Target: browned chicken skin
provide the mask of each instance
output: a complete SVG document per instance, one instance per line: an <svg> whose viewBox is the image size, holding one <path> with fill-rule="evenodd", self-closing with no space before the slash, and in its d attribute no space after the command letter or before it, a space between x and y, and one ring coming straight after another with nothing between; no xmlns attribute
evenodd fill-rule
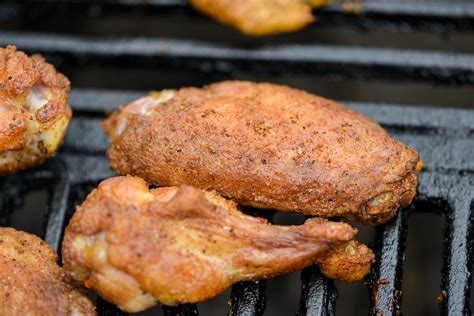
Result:
<svg viewBox="0 0 474 316"><path fill-rule="evenodd" d="M5 316L31 315L46 316L60 316L65 315L77 316L96 315L95 308L84 292L83 288L73 280L68 278L62 268L58 266L56 254L46 243L36 236L9 228L0 228L0 315Z"/></svg>
<svg viewBox="0 0 474 316"><path fill-rule="evenodd" d="M274 84L231 81L214 84L203 88L185 88L178 90L165 90L140 99L115 113L102 126L112 142L108 157L113 169L123 175L137 175L158 186L173 186L189 184L202 189L211 189L242 204L327 217L340 216L374 224L383 223L393 216L398 208L409 204L416 192L417 174L422 165L417 152L393 139L377 124L364 116L332 101L298 90Z"/></svg>
<svg viewBox="0 0 474 316"><path fill-rule="evenodd" d="M374 258L373 253L364 245L353 241L356 230L347 224L332 222L320 219L309 219L301 226L277 226L269 224L266 220L245 215L236 209L236 204L210 192L204 192L190 186L161 188L150 190L142 179L130 177L118 177L105 180L88 197L73 216L65 232L62 251L64 264L75 279L83 281L86 286L97 291L99 295L128 312L138 312L159 303L170 305L199 302L213 297L235 282L246 280L257 280L296 270L316 262L328 276L351 281L363 278L367 273Z"/></svg>
<svg viewBox="0 0 474 316"><path fill-rule="evenodd" d="M46 63L42 57L37 55L29 57L22 52L17 51L13 45L6 48L0 48L0 176L37 165L55 153L64 135L71 117L71 110L66 102L70 86L68 79L56 71L52 65Z"/></svg>
<svg viewBox="0 0 474 316"><path fill-rule="evenodd" d="M311 10L312 7L318 7L333 1L331 0L241 0L237 1L233 0L190 0L193 7L205 14L215 18L222 23L229 25L248 35L255 36L261 36L295 31L300 29L313 21L313 16Z"/></svg>

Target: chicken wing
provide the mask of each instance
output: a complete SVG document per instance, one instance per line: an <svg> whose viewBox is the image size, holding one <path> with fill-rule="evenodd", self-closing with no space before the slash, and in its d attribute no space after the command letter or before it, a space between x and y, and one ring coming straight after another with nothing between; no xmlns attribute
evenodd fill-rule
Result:
<svg viewBox="0 0 474 316"><path fill-rule="evenodd" d="M242 204L327 217L340 216L374 224L383 223L393 216L398 208L409 204L416 192L417 174L421 167L418 153L390 137L379 125L362 115L332 101L298 90L275 84L228 81L201 88L185 88L178 90L167 90L142 98L113 114L102 126L112 142L108 155L112 169L123 175L138 175L156 186L173 186L188 184L203 189L211 189Z"/></svg>
<svg viewBox="0 0 474 316"><path fill-rule="evenodd" d="M257 280L299 269L316 262L328 276L350 281L362 279L367 273L375 256L365 245L353 241L356 230L347 224L332 222L320 219L309 219L301 226L277 226L269 224L266 220L245 215L237 210L236 204L211 192L205 192L189 186L160 188L151 190L142 179L131 177L118 177L106 180L100 184L77 210L65 231L62 249L64 265L75 279L83 281L86 287L94 289L100 296L117 305L124 311L137 312L159 303L170 305L199 302L215 296L233 283L244 280Z"/></svg>
<svg viewBox="0 0 474 316"><path fill-rule="evenodd" d="M303 0L244 0L240 1L230 0L191 0L191 4L199 11L215 18L222 23L229 25L248 35L257 36L267 35L286 32L296 31L313 21L313 17L310 6Z"/></svg>
<svg viewBox="0 0 474 316"><path fill-rule="evenodd" d="M56 254L46 243L36 236L9 228L0 228L0 315L5 316L30 315L52 316L63 315L67 316L74 315L96 315L95 308L85 293L83 288L78 283L67 277L62 268L58 266Z"/></svg>
<svg viewBox="0 0 474 316"><path fill-rule="evenodd" d="M42 57L37 55L30 57L19 51L13 45L6 48L0 48L0 176L37 165L55 153L64 135L71 117L71 110L66 102L70 86L68 79L56 71L52 65L46 63Z"/></svg>

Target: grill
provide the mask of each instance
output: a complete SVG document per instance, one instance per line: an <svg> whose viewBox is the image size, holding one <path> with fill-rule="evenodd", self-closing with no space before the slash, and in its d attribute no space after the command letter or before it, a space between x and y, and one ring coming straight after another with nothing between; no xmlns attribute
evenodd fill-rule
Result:
<svg viewBox="0 0 474 316"><path fill-rule="evenodd" d="M435 84L456 90L474 85L474 54L436 50L334 45L292 41L298 34L259 40L244 38L198 15L182 0L119 1L58 1L1 1L0 6L0 45L15 44L23 51L43 53L67 75L69 70L80 76L80 70L87 67L120 69L129 73L135 69L148 69L173 75L181 73L199 73L198 81L208 82L201 74L213 78L237 78L248 75L263 76L293 75L344 80L369 80L380 79L391 82L413 82ZM426 165L419 178L418 193L411 207L399 211L397 216L387 224L377 227L374 248L377 258L367 282L370 295L370 315L396 315L401 312L403 271L408 215L417 212L430 212L440 214L445 218L442 275L438 300L441 313L447 315L469 315L472 262L471 250L474 184L474 111L467 109L441 108L360 102L343 102L350 107L376 120L398 139L418 150ZM0 179L0 226L11 225L13 212L21 206L27 193L39 189L47 191L48 209L44 217L42 234L48 244L59 252L64 227L75 207L99 181L113 175L104 156L108 143L98 125L106 113L143 95L145 91L110 90L94 88L73 88L70 99L75 114L63 146L58 155L39 168ZM358 15L345 14L342 5L332 5L315 13L319 24L305 29L304 34L316 33L318 27L335 26L350 30L401 32L423 32L439 34L468 33L474 31L474 3L470 1L362 1ZM195 38L183 37L179 32L169 31L175 37L136 37L131 30L119 30L126 35L112 38L110 29L91 36L74 35L80 27L87 28L90 22L117 16L134 21L159 17L170 17L184 23L195 21L211 25L215 31L210 34L199 33ZM323 277L315 265L301 271L301 297L296 315L334 315L338 295L334 282ZM232 287L229 303L231 315L263 315L266 305L266 281L238 283ZM163 308L164 315L197 315L199 307L195 304ZM125 315L112 305L98 299L97 306L100 315ZM63 21L64 32L58 33L54 26L57 20ZM118 86L137 86L135 82L124 82ZM145 86L154 84L146 81Z"/></svg>

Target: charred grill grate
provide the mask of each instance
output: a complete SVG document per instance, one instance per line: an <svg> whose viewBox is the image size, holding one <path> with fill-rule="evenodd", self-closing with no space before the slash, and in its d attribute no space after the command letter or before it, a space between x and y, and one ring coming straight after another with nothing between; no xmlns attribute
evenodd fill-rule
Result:
<svg viewBox="0 0 474 316"><path fill-rule="evenodd" d="M243 71L268 74L299 73L355 78L380 78L392 80L406 79L441 83L474 84L474 55L454 53L305 44L301 45L274 44L267 46L236 48L230 45L179 39L136 38L116 39L95 39L65 35L56 35L34 32L0 31L0 45L13 44L28 52L40 52L58 61L78 65L89 64L112 65L141 65L176 71L183 69L222 74L232 77ZM371 294L370 314L396 315L400 312L403 266L408 215L415 211L440 212L445 218L445 228L442 278L439 301L442 314L457 315L470 313L469 301L472 264L471 250L474 183L474 112L469 110L441 109L392 105L352 103L348 105L379 122L395 137L418 149L425 163L425 168L420 175L418 193L413 205L400 211L395 219L377 229L375 250L377 259L367 283ZM86 89L73 89L70 99L75 115L60 153L40 168L0 179L0 225L9 226L11 219L11 212L20 205L26 193L37 188L48 188L50 198L43 236L52 247L59 251L63 229L74 208L100 180L113 175L104 156L108 143L98 125L107 112L144 94L136 92ZM382 1L362 2L363 19L343 15L340 6L331 6L317 15L323 23L347 24L364 23L363 28L396 28L440 30L474 30L474 5L468 1L460 1L457 6L447 1L439 1L427 6L422 3ZM192 11L180 0L149 0L146 5L134 5L127 1L84 1L80 3L69 1L47 1L47 4L33 1L27 6L13 2L0 3L0 21L31 15L36 8L47 8L34 14L47 16L62 12L68 15L77 15L95 8L109 12L120 12L131 10L144 14L164 9L192 15ZM303 269L301 276L302 292L297 315L334 315L337 293L333 282L323 277L316 266ZM265 309L265 281L257 282L244 282L233 286L230 301L232 315L262 315ZM194 315L198 313L197 305L186 305L173 308L163 307L165 315ZM124 315L106 302L98 300L98 310L100 315Z"/></svg>

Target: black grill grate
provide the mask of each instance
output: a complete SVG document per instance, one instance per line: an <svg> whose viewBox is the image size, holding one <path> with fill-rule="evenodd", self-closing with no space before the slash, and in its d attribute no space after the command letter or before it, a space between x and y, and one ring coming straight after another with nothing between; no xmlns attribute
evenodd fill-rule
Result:
<svg viewBox="0 0 474 316"><path fill-rule="evenodd" d="M273 45L249 49L189 40L145 38L95 39L72 36L19 32L0 32L0 45L14 43L26 50L52 55L60 54L64 58L70 60L79 60L83 63L93 63L102 65L123 63L146 66L157 66L170 69L186 69L200 71L206 73L221 73L227 75L234 75L244 71L260 74L296 74L307 73L328 77L401 79L420 80L441 83L474 84L474 56L470 54L393 49L322 45Z"/></svg>
<svg viewBox="0 0 474 316"><path fill-rule="evenodd" d="M429 109L393 105L349 104L354 108L379 121L396 137L420 150L421 155L428 164L420 176L419 192L412 210L402 209L396 218L378 229L376 250L377 258L369 283L372 295L372 312L382 311L384 315L397 314L400 308L401 298L402 268L404 256L404 240L406 232L406 215L413 211L443 212L446 217L446 229L441 308L447 314L469 313L470 274L471 268L471 219L473 208L473 151L474 115L472 111L447 109ZM98 181L112 175L103 154L108 144L98 125L102 114L95 112L97 116L91 115L99 107L124 103L136 97L136 93L112 93L108 91L90 91L78 89L72 95L70 100L76 114L61 152L40 169L25 172L1 179L1 199L0 218L2 225L8 225L10 211L20 203L25 192L40 187L52 187L50 208L45 235L47 242L58 251L65 220L76 204L80 203L87 193ZM322 277L316 267L309 267L302 272L302 295L298 315L333 315L337 295L333 282ZM265 307L265 283L245 282L232 287L231 306L234 315L261 315ZM192 315L198 312L194 304L173 309L165 308L166 314ZM113 308L103 302L99 305L104 315L112 315ZM456 157L444 157L450 152L455 153ZM91 98L97 100L92 106L88 106Z"/></svg>
<svg viewBox="0 0 474 316"><path fill-rule="evenodd" d="M147 38L97 39L77 36L44 34L33 32L0 32L0 45L13 44L29 52L40 52L54 59L77 65L141 65L176 71L186 69L235 77L242 71L267 74L298 73L321 76L416 81L470 85L474 84L474 58L472 54L306 44L297 45L277 44L270 46L242 47L191 40ZM367 283L371 294L370 314L397 315L402 303L402 278L408 215L414 212L434 212L442 214L446 220L443 270L439 301L442 314L457 315L470 313L469 300L472 264L471 243L474 185L474 112L469 110L441 109L392 105L351 103L347 105L380 122L395 137L418 149L426 165L421 174L417 197L411 207L399 211L397 217L377 229L375 250L377 259ZM98 125L106 113L143 95L139 92L75 89L69 98L75 114L61 152L40 168L0 179L0 225L9 225L11 212L21 204L23 197L29 190L48 187L50 199L48 216L45 220L44 238L58 252L63 229L74 208L100 180L113 175L104 156L108 143ZM320 23L362 26L367 29L392 28L403 31L415 29L437 31L474 29L474 4L469 1L459 1L456 6L448 1L436 1L427 6L424 2L362 1L362 19L342 13L341 6L333 5L317 14ZM138 14L147 14L163 10L195 15L181 0L148 0L146 4L134 5L127 1L29 1L29 6L11 1L0 2L0 21L26 16L53 16L59 12L69 15L79 15L92 9L107 13L131 10ZM338 292L333 282L323 277L316 266L303 269L301 276L302 294L297 315L334 315ZM265 281L240 283L233 286L230 301L232 315L262 315L265 309ZM198 305L186 305L173 308L163 307L165 315L194 315L198 313ZM99 299L98 310L100 315L125 315L107 303Z"/></svg>

